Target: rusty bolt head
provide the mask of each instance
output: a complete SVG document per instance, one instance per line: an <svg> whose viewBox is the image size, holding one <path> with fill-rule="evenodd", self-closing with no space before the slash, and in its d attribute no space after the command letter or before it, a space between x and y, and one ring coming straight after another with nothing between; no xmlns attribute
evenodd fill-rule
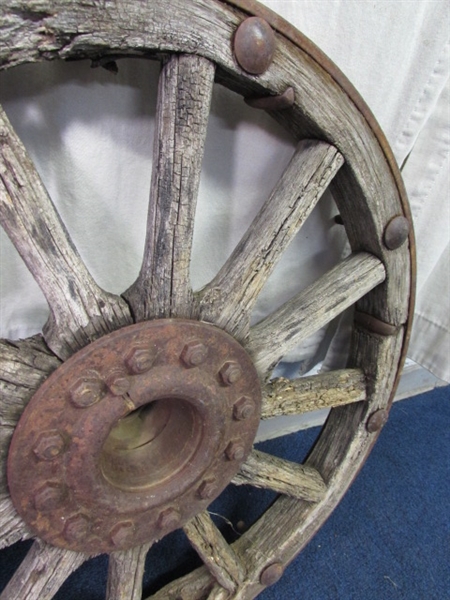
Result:
<svg viewBox="0 0 450 600"><path fill-rule="evenodd" d="M206 359L208 353L208 349L203 343L196 341L192 341L185 345L181 354L181 358L184 364L188 367L193 367L198 366L203 363Z"/></svg>
<svg viewBox="0 0 450 600"><path fill-rule="evenodd" d="M255 414L256 407L254 402L251 398L247 397L243 397L235 403L233 407L233 418L236 420L245 420L251 417Z"/></svg>
<svg viewBox="0 0 450 600"><path fill-rule="evenodd" d="M273 31L268 22L259 17L249 17L242 22L237 29L234 38L233 48L235 57L241 68L251 74L259 75L265 72L272 62L275 50L275 36Z"/></svg>
<svg viewBox="0 0 450 600"><path fill-rule="evenodd" d="M401 216L397 216L390 220L390 221L386 227L384 233L384 243L387 248L391 250L394 250L402 246L407 239L410 231L410 224L407 218Z"/></svg>
<svg viewBox="0 0 450 600"><path fill-rule="evenodd" d="M141 348L137 347L132 349L125 358L125 362L131 373L136 374L140 374L145 372L149 370L153 365L155 358L155 354L148 348Z"/></svg>
<svg viewBox="0 0 450 600"><path fill-rule="evenodd" d="M87 517L81 514L78 514L68 519L65 525L64 530L64 536L67 541L71 543L81 541L85 538L89 531L90 527L90 523Z"/></svg>
<svg viewBox="0 0 450 600"><path fill-rule="evenodd" d="M388 419L388 410L380 409L371 414L367 422L366 427L368 432L374 433L380 430L386 423Z"/></svg>
<svg viewBox="0 0 450 600"><path fill-rule="evenodd" d="M233 361L229 361L231 362L226 362L223 366L220 371L220 375L221 379L225 385L231 385L237 382L240 378L242 374L242 370L238 363Z"/></svg>
<svg viewBox="0 0 450 600"><path fill-rule="evenodd" d="M281 563L277 562L272 564L268 566L261 572L260 579L261 584L265 586L269 586L275 584L282 576L284 571L284 567Z"/></svg>
<svg viewBox="0 0 450 600"><path fill-rule="evenodd" d="M50 430L41 433L33 450L34 453L39 459L49 461L53 460L63 452L64 448L64 439L58 430Z"/></svg>
<svg viewBox="0 0 450 600"><path fill-rule="evenodd" d="M75 383L70 389L70 397L72 404L80 408L85 408L93 405L102 399L104 392L103 383L96 375L86 375L78 378Z"/></svg>
<svg viewBox="0 0 450 600"><path fill-rule="evenodd" d="M48 481L42 487L38 489L34 497L34 504L37 511L42 512L46 512L54 510L59 507L62 503L66 494L66 489L64 485L58 482Z"/></svg>
<svg viewBox="0 0 450 600"><path fill-rule="evenodd" d="M215 479L207 479L209 480L204 480L201 484L198 489L198 494L201 499L210 499L214 497L217 492L217 485Z"/></svg>
<svg viewBox="0 0 450 600"><path fill-rule="evenodd" d="M243 460L245 453L245 449L242 443L238 441L231 441L228 445L225 451L226 456L230 460Z"/></svg>
<svg viewBox="0 0 450 600"><path fill-rule="evenodd" d="M128 544L131 540L135 532L135 527L133 521L125 521L117 523L110 531L110 536L111 540L116 547L121 547Z"/></svg>
<svg viewBox="0 0 450 600"><path fill-rule="evenodd" d="M180 522L180 514L177 509L172 508L168 508L162 512L159 516L158 523L158 527L161 529L169 529L171 530L177 528Z"/></svg>
<svg viewBox="0 0 450 600"><path fill-rule="evenodd" d="M121 396L125 394L129 391L130 387L130 382L126 375L119 372L113 371L107 376L106 380L106 384L111 393L115 396Z"/></svg>

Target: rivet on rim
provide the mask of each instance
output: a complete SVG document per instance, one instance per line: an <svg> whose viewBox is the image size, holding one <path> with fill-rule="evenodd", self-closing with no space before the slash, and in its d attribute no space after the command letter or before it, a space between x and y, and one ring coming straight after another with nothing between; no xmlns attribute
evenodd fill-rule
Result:
<svg viewBox="0 0 450 600"><path fill-rule="evenodd" d="M245 454L245 448L240 442L236 441L231 441L228 445L225 451L226 457L230 460L242 460Z"/></svg>
<svg viewBox="0 0 450 600"><path fill-rule="evenodd" d="M277 562L270 565L265 568L262 572L260 576L260 581L262 585L267 586L273 585L275 583L282 577L284 571L284 567L281 563Z"/></svg>
<svg viewBox="0 0 450 600"><path fill-rule="evenodd" d="M238 363L233 361L229 361L224 364L220 371L220 375L222 382L226 385L232 385L237 382L240 378L242 374L242 370Z"/></svg>
<svg viewBox="0 0 450 600"><path fill-rule="evenodd" d="M102 399L104 392L103 384L99 377L94 373L89 373L85 376L81 376L70 389L70 399L73 405L79 408L85 408L93 405Z"/></svg>
<svg viewBox="0 0 450 600"><path fill-rule="evenodd" d="M256 408L255 404L252 399L246 397L242 397L234 404L233 409L233 416L235 420L244 420L252 417L255 413Z"/></svg>
<svg viewBox="0 0 450 600"><path fill-rule="evenodd" d="M367 422L366 427L368 432L373 433L377 432L382 429L382 428L386 423L388 419L389 414L387 410L381 409L371 414Z"/></svg>
<svg viewBox="0 0 450 600"><path fill-rule="evenodd" d="M233 47L235 57L240 67L249 73L255 75L259 75L265 72L272 62L275 50L275 36L273 31L268 22L259 17L249 17L240 24L235 33Z"/></svg>
<svg viewBox="0 0 450 600"><path fill-rule="evenodd" d="M61 454L64 448L64 439L58 430L49 430L41 433L33 449L34 454L41 460L51 461Z"/></svg>
<svg viewBox="0 0 450 600"><path fill-rule="evenodd" d="M206 346L202 343L198 341L192 341L185 345L181 354L181 358L184 364L188 367L193 367L198 366L203 363L206 359L208 354L208 350Z"/></svg>
<svg viewBox="0 0 450 600"><path fill-rule="evenodd" d="M410 224L408 219L402 216L397 216L391 219L385 229L383 238L385 246L390 250L394 250L402 246L407 239L410 232Z"/></svg>

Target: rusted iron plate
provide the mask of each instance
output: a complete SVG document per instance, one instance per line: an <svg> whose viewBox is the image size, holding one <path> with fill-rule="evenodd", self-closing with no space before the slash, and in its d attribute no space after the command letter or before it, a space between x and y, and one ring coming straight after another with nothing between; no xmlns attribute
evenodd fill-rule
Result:
<svg viewBox="0 0 450 600"><path fill-rule="evenodd" d="M225 488L250 452L260 418L261 392L258 377L249 356L234 338L214 326L194 321L170 319L139 323L109 334L75 354L47 379L29 403L14 433L8 458L8 482L13 502L18 512L35 534L52 544L73 550L89 553L117 551L160 538L202 511Z"/></svg>

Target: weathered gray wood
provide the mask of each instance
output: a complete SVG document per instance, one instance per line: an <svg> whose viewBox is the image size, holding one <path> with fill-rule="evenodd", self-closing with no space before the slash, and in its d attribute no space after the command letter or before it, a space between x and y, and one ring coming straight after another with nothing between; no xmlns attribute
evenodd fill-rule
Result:
<svg viewBox="0 0 450 600"><path fill-rule="evenodd" d="M312 140L304 140L299 143L296 151L283 175L249 228L226 263L214 279L199 293L200 313L202 319L216 324L239 339L244 339L249 330L250 314L261 290L289 243L300 229L332 179L343 163L343 158L335 148L323 142Z"/></svg>
<svg viewBox="0 0 450 600"><path fill-rule="evenodd" d="M214 77L214 64L199 56L173 55L164 65L160 76L154 150L154 164L152 178L144 258L138 279L125 295L133 310L136 320L169 317L190 317L192 310L192 292L190 284L190 261L195 211Z"/></svg>
<svg viewBox="0 0 450 600"><path fill-rule="evenodd" d="M270 69L258 77L246 77L234 60L231 41L238 25L247 14L222 2L173 0L162 0L136 5L124 0L116 0L114 11L104 10L103 3L80 3L75 0L28 0L26 10L18 9L15 0L3 0L0 8L4 25L0 34L0 64L6 68L11 65L54 58L98 57L101 53L134 54L170 51L199 54L217 63L217 79L232 89L247 96L277 95L283 93L288 85L294 89L295 103L291 109L274 113L275 117L300 139L307 137L326 140L338 148L347 163L335 179L335 197L344 220L353 250L365 250L380 257L390 272L390 277L362 301L360 309L396 326L405 322L409 309L410 265L408 243L394 252L386 250L382 241L384 228L392 217L405 211L400 196L402 189L392 155L370 112L341 73L327 64L325 58L308 40L278 19L275 25L283 35L277 35L277 51ZM270 11L264 10L265 17L271 21Z"/></svg>
<svg viewBox="0 0 450 600"><path fill-rule="evenodd" d="M325 139L339 149L346 162L333 181L334 194L354 252L366 251L378 257L386 268L388 277L358 302L358 309L395 326L405 323L409 311L410 263L408 243L394 252L383 247L383 231L390 219L405 210L400 197L401 192L392 158L374 124L368 125L365 114L366 109L332 67L322 67L319 53L306 41L279 23L289 41L278 32L275 58L270 68L262 76L246 78L234 61L231 42L235 29L247 14L222 2L206 0L163 0L136 5L125 0L115 0L113 11L105 10L104 3L82 3L75 0L28 0L25 8L14 0L3 0L0 9L0 62L6 66L58 57L70 58L95 57L106 52L125 53L160 52L171 51L197 54L217 62L217 80L244 95L280 94L290 85L294 89L295 106L274 116L300 139L307 137ZM329 485L324 501L316 505L284 497L234 545L251 570L234 597L243 600L252 598L260 591L259 576L264 567L274 561L288 562L315 532L337 503L369 452L374 436L365 430L364 421L369 411L386 405L402 346L402 331L381 341L378 336L358 331L355 340L352 366L361 367L368 375L368 401L333 410L321 439L308 463L320 472ZM206 568L202 569L166 587L154 598L200 600L214 593L214 581Z"/></svg>
<svg viewBox="0 0 450 600"><path fill-rule="evenodd" d="M20 518L12 504L10 497L6 494L2 494L0 497L0 549L7 547L18 541L27 539L31 537L30 533L27 529L22 519Z"/></svg>
<svg viewBox="0 0 450 600"><path fill-rule="evenodd" d="M296 415L326 408L330 408L366 400L366 379L361 369L343 369L291 380L283 378L276 378L266 383L263 389L261 418L265 419L285 415Z"/></svg>
<svg viewBox="0 0 450 600"><path fill-rule="evenodd" d="M0 596L0 600L51 600L68 576L80 566L88 557L87 555L57 548L40 541L36 541Z"/></svg>
<svg viewBox="0 0 450 600"><path fill-rule="evenodd" d="M37 335L26 340L12 341L0 340L0 425L15 426L29 400L43 382L62 362L51 353L40 335Z"/></svg>
<svg viewBox="0 0 450 600"><path fill-rule="evenodd" d="M320 474L313 468L275 457L254 449L231 482L236 485L242 485L246 484L263 489L270 489L279 493L310 502L318 502L323 499L327 488Z"/></svg>
<svg viewBox="0 0 450 600"><path fill-rule="evenodd" d="M245 569L240 560L231 547L225 540L222 535L213 522L208 512L206 511L197 515L186 524L183 529L191 544L197 552L210 572L221 587L232 593L243 580L245 576Z"/></svg>
<svg viewBox="0 0 450 600"><path fill-rule="evenodd" d="M384 266L379 259L367 253L359 253L349 257L281 307L251 329L247 348L253 359L256 367L261 376L267 375L285 354L297 344L328 323L385 279L386 274Z"/></svg>
<svg viewBox="0 0 450 600"><path fill-rule="evenodd" d="M209 593L207 597L207 600L228 600L230 599L230 595L228 591L222 587L218 585L215 585Z"/></svg>
<svg viewBox="0 0 450 600"><path fill-rule="evenodd" d="M146 544L126 551L116 552L109 555L108 579L107 583L106 600L141 600L142 594L143 579L146 556L151 544Z"/></svg>
<svg viewBox="0 0 450 600"><path fill-rule="evenodd" d="M100 289L91 277L76 250L31 160L4 113L0 107L0 221L2 225L45 295L51 311L50 317L44 330L44 337L50 348L61 358L65 358L100 336L131 322L131 317L126 303L121 299Z"/></svg>
<svg viewBox="0 0 450 600"><path fill-rule="evenodd" d="M356 330L351 363L354 367L364 369L369 381L367 402L340 407L332 411L319 440L307 461L307 465L317 470L327 483L327 491L322 501L314 504L284 496L280 497L256 523L233 544L238 554L246 557L247 576L233 597L240 600L250 600L264 589L258 579L264 567L276 562L287 564L295 557L318 530L338 503L351 483L355 474L361 467L377 436L366 431L365 420L373 411L388 406L396 370L391 368L398 360L402 347L404 330L400 329L394 336L384 337L361 330ZM175 599L179 597L188 599L199 600L210 590L211 580L202 568L165 586L152 600Z"/></svg>
<svg viewBox="0 0 450 600"><path fill-rule="evenodd" d="M184 577L174 581L164 587L159 591L146 599L149 600L203 600L208 597L209 592L214 588L215 582L214 578L206 567L202 566Z"/></svg>

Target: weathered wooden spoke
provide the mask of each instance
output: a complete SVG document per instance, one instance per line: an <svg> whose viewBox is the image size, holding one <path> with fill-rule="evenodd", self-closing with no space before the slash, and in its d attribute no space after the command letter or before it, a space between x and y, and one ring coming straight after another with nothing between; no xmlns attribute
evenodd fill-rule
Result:
<svg viewBox="0 0 450 600"><path fill-rule="evenodd" d="M33 506L20 518L12 502L14 477L6 484L6 459L34 451L47 489L56 490L53 514L74 515L64 503L75 496L80 535L71 541L71 527L56 525L51 533L65 550L37 540L0 597L0 600L51 599L70 574L92 554L95 543L102 543L110 555L106 600L136 600L141 597L145 556L151 543L180 525L205 565L154 593L153 600L250 600L275 581L332 512L364 462L387 415L408 337L414 271L409 240L402 234L396 247L386 242L386 230L400 218L400 233L410 215L400 177L386 142L368 110L349 83L308 40L251 0L150 0L145 3L117 1L117 11L107 11L102 4L68 0L25 1L19 11L16 0L3 0L0 7L0 69L50 59L91 59L102 65L127 55L161 60L147 233L142 266L136 282L124 294L127 301L99 289L80 258L27 153L4 115L0 111L0 220L48 300L51 314L43 336L19 342L0 342L0 548L31 536L34 509L39 510L31 483ZM264 108L296 138L297 148L288 167L231 256L213 280L193 295L189 275L195 210L214 80ZM141 498L154 485L141 486L139 466L153 464L150 457L133 463L137 479L122 480L119 473L130 470L121 452L106 461L115 504L125 485L127 497L138 498L134 512L114 513L99 525L104 513L80 512L80 503L92 470L76 470L92 457L98 431L93 422L105 424L103 406L115 406L120 416L151 394L156 380L163 391L156 404L190 390L192 403L183 402L176 430L190 420L194 430L210 430L216 471L211 479L195 457L209 456L208 448L192 447L179 471L194 469L185 497L169 498L170 506L150 504L148 520ZM252 309L274 267L329 185L344 224L352 255L255 326L249 327ZM288 351L354 303L357 309L347 369L291 381L270 378L273 367ZM251 450L251 438L242 445L250 420L257 427L260 400L246 389L252 369L251 391L263 380L262 419L331 408L327 422L303 465ZM281 496L235 543L228 545L206 511L218 479L230 467L226 482L273 490ZM51 406L62 407L57 423L49 418L50 432L65 427L61 444L47 462L35 445L8 451L13 433L18 437L34 400L41 409L48 389ZM259 43L240 53L238 29L243 24L252 37L260 26L270 59L261 68ZM176 317L190 320L155 321L167 333L150 350L142 334L155 320ZM132 322L145 322L89 346L70 363L59 364L91 342ZM100 379L83 378L79 393L76 365L90 365L92 356ZM111 344L111 372L99 357L102 344ZM165 493L173 472L164 472L154 486ZM83 483L73 495L73 482L63 478L70 468ZM56 369L72 382L68 387L50 377ZM68 413L72 415L80 436L72 440L72 421L62 424ZM165 385L173 375L176 393L167 395ZM80 427L79 414L99 416ZM257 59L256 71L246 71L247 58ZM211 342L220 334L222 355ZM60 477L47 486L46 472ZM102 488L101 502L106 502L110 488ZM136 450L134 433L126 452ZM133 534L135 547L122 539ZM199 417L208 408L210 421ZM129 352L129 334L136 346ZM47 428L36 427L37 438ZM164 422L165 411L155 411Z"/></svg>
<svg viewBox="0 0 450 600"><path fill-rule="evenodd" d="M130 314L126 303L121 299L100 289L93 280L79 256L32 162L1 107L0 110L0 156L2 160L0 168L0 221L46 297L51 313L44 331L46 342L59 357L65 358L100 336L131 322Z"/></svg>
<svg viewBox="0 0 450 600"><path fill-rule="evenodd" d="M151 544L146 544L129 550L109 554L109 559L108 580L107 585L106 600L141 600L142 596L142 587L146 556Z"/></svg>
<svg viewBox="0 0 450 600"><path fill-rule="evenodd" d="M70 574L78 568L89 556L53 547L40 541L36 541L0 596L0 600L51 600Z"/></svg>
<svg viewBox="0 0 450 600"><path fill-rule="evenodd" d="M190 283L190 260L195 211L214 77L214 64L203 58L191 55L173 55L163 66L160 76L154 149L154 163L151 187L145 251L141 270L137 280L126 294L137 320L165 317L190 317L192 310L192 293Z"/></svg>
<svg viewBox="0 0 450 600"><path fill-rule="evenodd" d="M298 415L312 411L340 406L366 400L366 381L363 372L359 369L344 369L292 380L281 378L275 378L266 383L263 389L263 400L261 418L266 419L285 415Z"/></svg>
<svg viewBox="0 0 450 600"><path fill-rule="evenodd" d="M0 548L10 545L18 540L28 538L29 534L25 525L12 505L8 492L6 477L6 460L9 446L14 429L26 405L34 393L49 374L59 366L60 360L49 351L41 336L36 336L25 340L14 342L0 340L0 490Z"/></svg>
<svg viewBox="0 0 450 600"><path fill-rule="evenodd" d="M202 318L217 324L239 339L244 339L248 331L251 311L264 284L288 245L300 228L343 163L343 158L335 148L323 142L304 139L299 145L285 172L229 259L214 279L199 294Z"/></svg>
<svg viewBox="0 0 450 600"><path fill-rule="evenodd" d="M221 587L229 592L234 592L240 583L244 580L245 574L245 570L241 560L227 543L207 512L204 512L199 514L184 526L184 530L191 544L195 549L212 575Z"/></svg>
<svg viewBox="0 0 450 600"><path fill-rule="evenodd" d="M255 487L272 490L289 496L311 502L317 502L323 499L327 488L321 476L315 469L272 456L254 449L232 482L236 485L250 484Z"/></svg>
<svg viewBox="0 0 450 600"><path fill-rule="evenodd" d="M303 291L287 302L283 306L251 329L248 349L260 374L270 373L273 368L290 349L329 322L383 281L386 276L385 268L379 259L367 253L359 253L349 257Z"/></svg>

